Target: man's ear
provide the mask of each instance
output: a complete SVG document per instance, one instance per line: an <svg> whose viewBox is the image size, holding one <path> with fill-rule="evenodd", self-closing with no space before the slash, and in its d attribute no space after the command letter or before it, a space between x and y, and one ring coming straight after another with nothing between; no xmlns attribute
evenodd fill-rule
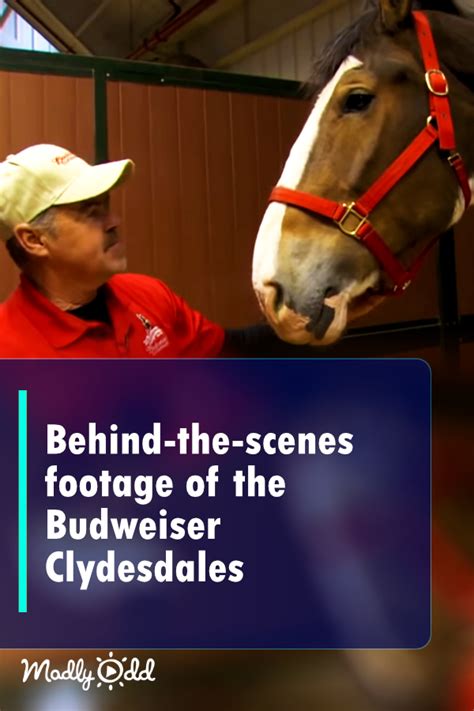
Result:
<svg viewBox="0 0 474 711"><path fill-rule="evenodd" d="M41 230L26 223L19 223L14 229L14 235L21 246L30 256L42 257L48 254L46 234Z"/></svg>
<svg viewBox="0 0 474 711"><path fill-rule="evenodd" d="M393 32L405 22L411 13L412 5L412 0L379 0L379 8L382 25L388 32Z"/></svg>

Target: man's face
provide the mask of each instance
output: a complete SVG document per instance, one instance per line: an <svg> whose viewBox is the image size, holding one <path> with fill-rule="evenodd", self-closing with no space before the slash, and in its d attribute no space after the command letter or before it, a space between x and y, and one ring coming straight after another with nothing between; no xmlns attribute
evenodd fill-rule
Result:
<svg viewBox="0 0 474 711"><path fill-rule="evenodd" d="M47 237L49 265L57 274L92 287L98 287L114 274L123 272L126 268L126 257L124 244L118 235L119 218L111 213L109 195L105 194L82 202L55 208L54 232Z"/></svg>

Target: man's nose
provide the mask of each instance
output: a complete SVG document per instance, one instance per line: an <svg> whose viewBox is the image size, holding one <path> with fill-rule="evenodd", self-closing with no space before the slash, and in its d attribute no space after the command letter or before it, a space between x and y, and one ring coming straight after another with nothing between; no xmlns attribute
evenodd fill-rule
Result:
<svg viewBox="0 0 474 711"><path fill-rule="evenodd" d="M119 227L121 223L121 219L118 214L112 212L107 214L106 223L105 227L106 231L110 231Z"/></svg>

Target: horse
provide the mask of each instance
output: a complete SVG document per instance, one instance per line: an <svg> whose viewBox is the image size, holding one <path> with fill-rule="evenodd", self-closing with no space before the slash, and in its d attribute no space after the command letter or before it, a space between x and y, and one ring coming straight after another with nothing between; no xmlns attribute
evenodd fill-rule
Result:
<svg viewBox="0 0 474 711"><path fill-rule="evenodd" d="M280 338L294 344L327 345L340 339L349 322L377 307L387 296L403 293L415 276L433 238L457 223L472 200L474 184L474 145L471 134L474 118L474 23L471 19L437 11L414 12L410 0L379 0L378 7L373 4L326 49L315 68L315 103L303 130L293 146L258 231L253 258L253 286L263 314ZM421 49L420 31L433 36L428 48ZM471 0L454 0L472 11Z"/></svg>
<svg viewBox="0 0 474 711"><path fill-rule="evenodd" d="M314 70L315 101L311 113L291 151L258 231L253 260L253 286L264 315L279 337L293 344L328 345L340 339L349 322L377 307L384 299L403 294L415 276L433 240L459 221L472 200L474 185L474 147L471 135L474 117L474 4L468 0L453 0L448 12L439 12L440 3L423 3L423 18L409 0L382 0L371 2L364 13L325 49ZM467 434L473 422L448 417L444 401L435 403L434 443L434 579L436 614L434 641L424 653L359 652L350 654L351 667L378 708L445 708L451 695L456 710L461 687L466 708L472 708L473 692L466 689L474 669L472 593L474 582L472 561L446 527L446 520L469 525L470 513L458 505L466 486L463 474L472 455ZM432 39L427 62L419 37L419 22ZM464 11L466 16L455 15L453 11Z"/></svg>

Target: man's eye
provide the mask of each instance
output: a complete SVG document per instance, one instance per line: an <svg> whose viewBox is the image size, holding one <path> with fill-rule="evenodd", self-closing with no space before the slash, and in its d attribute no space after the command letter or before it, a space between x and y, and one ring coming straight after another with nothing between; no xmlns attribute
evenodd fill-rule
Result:
<svg viewBox="0 0 474 711"><path fill-rule="evenodd" d="M104 214L105 210L103 206L99 205L90 205L86 210L86 215L89 217L100 217Z"/></svg>
<svg viewBox="0 0 474 711"><path fill-rule="evenodd" d="M364 91L358 90L350 93L346 98L343 105L342 110L344 114L353 113L359 113L368 109L375 98L375 95Z"/></svg>

